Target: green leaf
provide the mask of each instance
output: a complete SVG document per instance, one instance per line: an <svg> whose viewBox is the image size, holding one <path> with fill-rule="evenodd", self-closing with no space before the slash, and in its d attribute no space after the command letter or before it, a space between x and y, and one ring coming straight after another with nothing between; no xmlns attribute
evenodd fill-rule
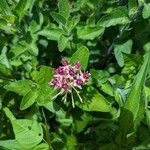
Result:
<svg viewBox="0 0 150 150"><path fill-rule="evenodd" d="M54 20L60 25L64 25L64 27L66 23L66 19L60 14L55 12L52 12L50 13Z"/></svg>
<svg viewBox="0 0 150 150"><path fill-rule="evenodd" d="M3 109L6 115L11 121L16 120L15 116L14 116L10 110L6 107L6 108Z"/></svg>
<svg viewBox="0 0 150 150"><path fill-rule="evenodd" d="M24 80L20 80L13 82L12 82L9 84L4 86L4 87L6 90L14 92L20 95L25 96L31 89L34 84L31 80L26 80L28 79Z"/></svg>
<svg viewBox="0 0 150 150"><path fill-rule="evenodd" d="M40 84L42 84L47 83L48 85L48 83L51 79L53 75L53 72L52 68L51 68L47 66L42 66L44 65L40 66L40 70L38 71L33 71L31 74L33 80Z"/></svg>
<svg viewBox="0 0 150 150"><path fill-rule="evenodd" d="M36 100L37 96L38 98L38 93L37 89L33 89L35 90L30 90L23 98L20 105L20 110L25 110L26 109L32 105L33 105L33 104Z"/></svg>
<svg viewBox="0 0 150 150"><path fill-rule="evenodd" d="M29 10L30 4L33 2L29 0L20 0L16 6L15 8L15 12L16 14L19 18L19 23L21 21L25 14L27 10L28 8Z"/></svg>
<svg viewBox="0 0 150 150"><path fill-rule="evenodd" d="M142 14L143 18L146 19L150 17L150 3L146 4L144 4L144 6Z"/></svg>
<svg viewBox="0 0 150 150"><path fill-rule="evenodd" d="M58 48L61 53L67 46L69 41L69 37L67 37L63 35L62 34L59 38L58 43Z"/></svg>
<svg viewBox="0 0 150 150"><path fill-rule="evenodd" d="M49 150L49 145L45 143L43 143L39 145L34 148L33 150Z"/></svg>
<svg viewBox="0 0 150 150"><path fill-rule="evenodd" d="M82 93L81 96L83 100L83 103L79 105L80 108L86 111L92 111L105 112L109 112L110 110L110 106L104 96L99 93L95 88L91 87L86 87L88 88L84 88Z"/></svg>
<svg viewBox="0 0 150 150"><path fill-rule="evenodd" d="M84 70L86 70L88 64L89 56L89 51L87 47L83 46L79 48L72 56L70 61L72 64L78 62L79 61L81 63L83 71Z"/></svg>
<svg viewBox="0 0 150 150"><path fill-rule="evenodd" d="M124 58L122 53L129 54L131 53L132 48L132 44L133 44L132 40L128 40L128 41L122 44L116 44L114 49L114 53L117 61L120 67L124 66Z"/></svg>
<svg viewBox="0 0 150 150"><path fill-rule="evenodd" d="M1 50L0 60L0 64L4 65L6 68L11 69L11 66L7 57L7 47L3 47L2 52Z"/></svg>
<svg viewBox="0 0 150 150"><path fill-rule="evenodd" d="M10 150L18 150L22 149L23 150L23 147L19 144L17 140L4 140L2 141L1 139L0 143L0 147L1 145L2 147ZM0 148L1 150L1 147Z"/></svg>
<svg viewBox="0 0 150 150"><path fill-rule="evenodd" d="M12 113L11 112L8 108L5 108L4 110L7 116L11 121L13 128L13 129L15 136L16 141L25 148L27 149L27 148L29 149L34 147L40 143L42 141L43 137L43 130L41 126L38 122L34 120L22 119L16 119L14 118Z"/></svg>
<svg viewBox="0 0 150 150"><path fill-rule="evenodd" d="M128 1L129 15L130 16L132 16L136 14L137 12L137 1L135 0L130 0L132 1Z"/></svg>
<svg viewBox="0 0 150 150"><path fill-rule="evenodd" d="M62 34L62 30L58 28L46 27L48 28L45 28L41 31L38 32L38 35L41 35L45 37L50 40L58 41L60 37Z"/></svg>
<svg viewBox="0 0 150 150"><path fill-rule="evenodd" d="M105 28L100 26L91 27L85 26L86 27L81 27L77 28L77 34L79 39L88 40L92 40L98 37L99 36L101 36L104 32Z"/></svg>
<svg viewBox="0 0 150 150"><path fill-rule="evenodd" d="M43 137L43 131L41 125L34 120L20 119L12 121L13 130L15 135L16 140L22 145L25 147L31 148L34 147L42 141Z"/></svg>
<svg viewBox="0 0 150 150"><path fill-rule="evenodd" d="M108 27L118 25L126 24L130 23L130 21L127 15L127 9L124 7L119 7L121 8L117 8L113 10L109 14L105 15L98 21L97 25L103 26L104 27Z"/></svg>
<svg viewBox="0 0 150 150"><path fill-rule="evenodd" d="M12 15L11 10L6 0L0 0L0 12L5 15L10 15L11 13Z"/></svg>
<svg viewBox="0 0 150 150"><path fill-rule="evenodd" d="M90 71L92 79L93 79L97 87L100 87L103 83L107 82L107 81L109 77L109 73L107 71L99 70L91 69Z"/></svg>
<svg viewBox="0 0 150 150"><path fill-rule="evenodd" d="M51 86L47 83L40 85L40 87L38 91L38 96L36 100L36 101L38 104L38 105L42 106L50 102L51 100L52 102L52 98L57 94L57 90L56 90Z"/></svg>
<svg viewBox="0 0 150 150"><path fill-rule="evenodd" d="M148 109L146 109L146 119L149 130L150 130L150 110Z"/></svg>
<svg viewBox="0 0 150 150"><path fill-rule="evenodd" d="M109 82L105 82L107 83L103 83L100 88L103 92L111 96L114 96L113 89L113 88Z"/></svg>
<svg viewBox="0 0 150 150"><path fill-rule="evenodd" d="M74 121L74 125L73 123L76 132L79 133L83 131L90 122L94 121L94 120L93 116L88 113L84 112L83 114L78 113L80 114L76 113L76 118L77 117L75 120ZM77 116L78 114L79 115L78 118Z"/></svg>
<svg viewBox="0 0 150 150"><path fill-rule="evenodd" d="M121 112L120 118L120 122L121 132L123 137L126 138L126 135L131 133L135 131L137 128L141 120L143 119L144 115L145 99L144 86L148 69L150 58L150 54L149 52L145 55L145 59L144 62L134 80L132 85L131 89L128 94L127 97L125 104Z"/></svg>
<svg viewBox="0 0 150 150"><path fill-rule="evenodd" d="M70 8L69 1L67 0L59 0L58 2L59 14L61 14L64 18L68 19L70 15Z"/></svg>

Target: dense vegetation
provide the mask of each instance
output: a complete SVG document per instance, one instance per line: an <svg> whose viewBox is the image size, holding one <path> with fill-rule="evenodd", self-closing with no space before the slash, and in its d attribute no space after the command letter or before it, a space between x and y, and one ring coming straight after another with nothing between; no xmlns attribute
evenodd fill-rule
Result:
<svg viewBox="0 0 150 150"><path fill-rule="evenodd" d="M150 65L150 0L57 0L0 0L0 120L0 149L5 150L95 150L146 150L150 149ZM59 79L65 76L65 81L58 85ZM71 73L66 69L70 63ZM65 67L65 75L61 72Z"/></svg>

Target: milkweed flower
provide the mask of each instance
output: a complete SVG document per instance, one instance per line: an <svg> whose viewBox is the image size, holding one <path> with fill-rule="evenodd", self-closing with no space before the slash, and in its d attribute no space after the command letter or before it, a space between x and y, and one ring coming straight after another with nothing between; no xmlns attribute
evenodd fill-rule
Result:
<svg viewBox="0 0 150 150"><path fill-rule="evenodd" d="M81 66L80 62L76 62L74 65L70 64L67 60L63 59L61 62L61 66L57 67L59 68L54 69L54 74L53 79L48 83L56 89L60 90L60 92L52 99L55 99L58 95L63 94L64 94L64 97L62 99L65 103L67 100L67 94L70 93L71 95L72 102L72 106L75 107L73 96L73 90L75 91L79 98L81 102L83 102L81 97L80 97L78 89L82 89L82 86L85 85L88 80L89 80L90 74L87 70L87 72L82 72L81 67Z"/></svg>

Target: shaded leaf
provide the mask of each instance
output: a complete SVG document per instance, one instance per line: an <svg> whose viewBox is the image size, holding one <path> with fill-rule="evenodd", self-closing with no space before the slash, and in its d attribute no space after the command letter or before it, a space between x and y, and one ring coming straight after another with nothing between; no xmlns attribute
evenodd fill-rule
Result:
<svg viewBox="0 0 150 150"><path fill-rule="evenodd" d="M94 111L105 112L109 112L110 110L110 106L104 96L99 93L95 88L91 87L86 87L88 88L83 89L83 92L81 96L83 100L83 104L80 104L79 107L84 110L87 111Z"/></svg>
<svg viewBox="0 0 150 150"><path fill-rule="evenodd" d="M117 61L120 67L121 65L121 67L124 66L124 58L122 53L129 54L131 53L132 48L132 44L133 44L132 40L128 40L128 41L122 44L116 44L114 49L114 53Z"/></svg>

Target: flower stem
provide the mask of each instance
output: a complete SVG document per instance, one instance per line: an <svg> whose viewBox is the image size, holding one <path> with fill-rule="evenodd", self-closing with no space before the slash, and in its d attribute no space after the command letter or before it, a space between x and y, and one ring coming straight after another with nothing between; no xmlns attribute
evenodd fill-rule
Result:
<svg viewBox="0 0 150 150"><path fill-rule="evenodd" d="M53 97L52 98L53 101L55 99L62 93L60 92Z"/></svg>
<svg viewBox="0 0 150 150"><path fill-rule="evenodd" d="M73 94L71 93L72 106L74 108L75 108L74 97L73 99Z"/></svg>
<svg viewBox="0 0 150 150"><path fill-rule="evenodd" d="M80 92L75 89L77 88L72 87L76 93L79 98L81 103L83 103L83 101L79 93Z"/></svg>
<svg viewBox="0 0 150 150"><path fill-rule="evenodd" d="M63 100L65 105L67 101L67 92L64 97L63 96L62 100L62 102Z"/></svg>

